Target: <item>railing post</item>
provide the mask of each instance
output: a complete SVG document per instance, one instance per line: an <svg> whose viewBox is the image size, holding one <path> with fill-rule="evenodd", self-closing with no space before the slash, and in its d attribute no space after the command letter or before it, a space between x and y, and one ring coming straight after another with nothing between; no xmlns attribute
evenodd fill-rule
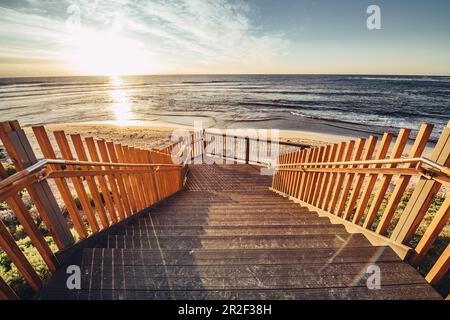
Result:
<svg viewBox="0 0 450 320"><path fill-rule="evenodd" d="M247 164L249 164L250 156L250 141L249 137L245 137L245 147L246 145L245 149L246 151L245 162Z"/></svg>
<svg viewBox="0 0 450 320"><path fill-rule="evenodd" d="M3 278L0 277L0 300L19 300L19 298L16 294L3 279Z"/></svg>
<svg viewBox="0 0 450 320"><path fill-rule="evenodd" d="M36 206L42 218L54 239L59 249L63 249L70 246L74 243L74 239L69 229L57 202L53 194L47 181L44 180L35 184L28 186L27 189L33 202ZM17 170L23 170L32 165L38 161L24 132L17 121L5 122L0 123L0 137L7 152L16 167Z"/></svg>
<svg viewBox="0 0 450 320"><path fill-rule="evenodd" d="M434 180L429 180L425 178L421 178L418 183L392 234L391 239L396 242L406 244L412 237L425 214L434 196L439 190L442 184ZM450 120L444 129L430 157L431 160L441 165L450 166Z"/></svg>

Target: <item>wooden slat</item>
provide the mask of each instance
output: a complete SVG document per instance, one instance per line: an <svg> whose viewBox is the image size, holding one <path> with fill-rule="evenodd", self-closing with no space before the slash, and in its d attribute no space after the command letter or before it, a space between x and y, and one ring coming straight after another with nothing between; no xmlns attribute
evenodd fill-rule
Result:
<svg viewBox="0 0 450 320"><path fill-rule="evenodd" d="M153 193L154 194L153 201L155 203L162 199L160 198L157 184L155 172L155 168L153 166L152 168L151 178L151 182ZM146 155L147 163L152 163L151 151L145 150Z"/></svg>
<svg viewBox="0 0 450 320"><path fill-rule="evenodd" d="M418 183L395 228L391 236L394 241L405 244L409 242L423 218L432 200L441 187L441 183L423 178L421 178ZM439 164L448 167L450 166L450 121L443 131L429 159Z"/></svg>
<svg viewBox="0 0 450 320"><path fill-rule="evenodd" d="M405 191L410 180L410 176L400 176L396 184L395 188L390 197L388 203L380 221L377 227L376 232L382 234L386 231L390 223L400 201ZM429 124L423 124L420 129L413 145L408 156L412 158L421 157L421 156L427 144L429 138L433 129L433 125ZM412 168L416 165L412 164L409 164L405 167Z"/></svg>
<svg viewBox="0 0 450 320"><path fill-rule="evenodd" d="M349 220L352 214L354 209L362 187L366 174L362 173L357 175L357 179L354 187L347 207L343 218L346 220ZM377 136L370 136L368 141L367 146L364 151L363 160L368 160L372 159L372 156L376 146L377 140ZM367 168L369 165L363 165L362 168Z"/></svg>
<svg viewBox="0 0 450 320"><path fill-rule="evenodd" d="M99 183L102 194L112 223L116 223L118 220L112 198L111 197L111 192L115 197L112 183L111 185L110 183L111 191L108 187L107 181L105 176L98 176L97 179ZM100 160L93 137L88 137L84 139L92 162L100 162ZM121 204L117 203L116 207L118 211L123 209L119 209L120 205ZM123 217L123 210L122 215Z"/></svg>
<svg viewBox="0 0 450 320"><path fill-rule="evenodd" d="M69 188L67 182L63 179L56 178L54 180L69 213L69 215L74 225L75 229L82 239L88 236L83 220L82 222L81 216ZM43 126L39 126L32 128L42 152L45 158L50 159L57 159L55 152L51 144L48 136ZM88 219L94 231L97 231L95 218L93 218L93 214L91 210L90 205L86 205L85 200L87 200L82 198L85 197L84 188L80 187L79 179L75 178L72 180L78 196ZM50 167L53 170L58 170L58 165L51 164Z"/></svg>
<svg viewBox="0 0 450 320"><path fill-rule="evenodd" d="M320 208L324 207L323 206L324 200L326 193L330 180L330 176L331 176L329 172L324 172L320 190L319 195L317 201L314 205ZM338 144L334 144L330 146L331 148L329 152L327 157L326 162L330 162L334 160L336 156L336 153L338 148ZM330 168L333 166L327 165L326 168Z"/></svg>
<svg viewBox="0 0 450 320"><path fill-rule="evenodd" d="M287 178L289 174L289 172L284 172L282 175L281 180L282 178L282 186L281 190L286 191L287 187ZM288 154L286 155L285 164L286 162L288 164L292 162L292 154Z"/></svg>
<svg viewBox="0 0 450 320"><path fill-rule="evenodd" d="M38 291L42 284L41 280L27 259L24 255L12 236L9 232L7 228L0 219L0 246L6 253L8 257L14 264L16 266L27 282L34 291Z"/></svg>
<svg viewBox="0 0 450 320"><path fill-rule="evenodd" d="M323 172L319 172L317 180L316 188L313 196L312 203L313 205L317 206L319 199L320 194L322 190L323 179L325 175L325 173ZM329 158L329 154L331 149L331 145L326 145L324 148L323 157L319 160L322 162L327 162Z"/></svg>
<svg viewBox="0 0 450 320"><path fill-rule="evenodd" d="M311 182L312 180L312 182L310 194L308 196L308 203L313 203L314 201L314 196L316 195L317 183L318 177L320 173L313 173L312 176ZM324 145L323 147L319 147L317 159L318 162L322 162L323 160L323 156L325 149Z"/></svg>
<svg viewBox="0 0 450 320"><path fill-rule="evenodd" d="M383 201L388 188L392 179L392 175L382 175L380 183L370 207L369 211L364 221L363 227L369 229L374 222L377 216L380 207ZM390 159L395 159L400 158L407 143L411 130L409 129L401 129L399 134L397 138L392 151L390 155ZM396 167L395 163L388 166L391 168L395 168Z"/></svg>
<svg viewBox="0 0 450 320"><path fill-rule="evenodd" d="M136 174L136 176L139 182L139 185L142 191L142 195L143 205L145 209L151 202L151 200L148 193L149 189L147 187L144 176L140 174ZM128 148L130 159L131 163L139 163L136 153L136 149L134 147L130 147Z"/></svg>
<svg viewBox="0 0 450 320"><path fill-rule="evenodd" d="M0 300L19 300L19 298L17 295L7 283L0 277Z"/></svg>
<svg viewBox="0 0 450 320"><path fill-rule="evenodd" d="M284 173L282 171L278 171L277 173L276 188L278 190L280 190L282 185L282 178ZM284 164L286 160L286 154L282 154L280 155L279 164Z"/></svg>
<svg viewBox="0 0 450 320"><path fill-rule="evenodd" d="M309 199L312 192L313 186L313 178L315 173L311 172L308 172L308 175L306 189L304 201L309 203ZM317 147L313 149L312 158L311 162L315 163L318 162L320 150L320 147Z"/></svg>
<svg viewBox="0 0 450 320"><path fill-rule="evenodd" d="M285 184L284 182L285 188L285 193L288 194L289 194L291 185L291 178L293 174L293 172L287 172L287 173L285 177ZM289 153L289 163L294 163L296 155L293 153Z"/></svg>
<svg viewBox="0 0 450 320"><path fill-rule="evenodd" d="M351 173L350 173L346 175L346 180L341 196L338 207L336 213L338 215L340 215L344 213L344 209L349 195L350 189L352 185L355 174ZM366 140L364 139L359 139L357 145L356 149L352 158L353 161L357 161L360 160L364 147ZM356 168L358 166L354 165L353 164L352 168Z"/></svg>
<svg viewBox="0 0 450 320"><path fill-rule="evenodd" d="M122 175L118 173L113 175L113 177L117 184L118 188L118 193L120 198L120 202L124 212L124 216L130 216L132 213L132 211L128 197L125 187L124 181ZM96 140L102 159L102 161L107 162L113 163L108 152L107 143L103 140ZM109 168L116 170L121 169L116 166L110 166Z"/></svg>
<svg viewBox="0 0 450 320"><path fill-rule="evenodd" d="M433 244L442 230L448 222L450 217L450 196L447 196L445 200L441 205L441 206L428 227L425 232L421 239L415 248L415 254L411 260L411 264L415 265L419 264L426 255Z"/></svg>
<svg viewBox="0 0 450 320"><path fill-rule="evenodd" d="M354 224L359 224L364 215L365 211L377 179L378 175L374 174L369 176L363 191L362 196L359 202L355 213L352 220ZM387 153L389 149L392 139L392 134L388 133L385 133L382 138L375 157L376 160L385 159ZM382 165L375 165L374 168L380 168Z"/></svg>
<svg viewBox="0 0 450 320"><path fill-rule="evenodd" d="M121 174L121 175L123 182L126 195L128 199L131 211L131 213L134 213L138 211L137 207L136 196L134 192L132 187L131 178L129 174ZM121 149L121 146L117 145L116 145L112 142L107 142L106 144L112 163L116 163L120 162L117 152L118 149ZM124 167L119 167L120 169L124 169Z"/></svg>
<svg viewBox="0 0 450 320"><path fill-rule="evenodd" d="M299 171L300 172L296 172L296 175L294 183L295 188L292 196L297 198L300 190L301 182L301 178L303 174L303 173ZM299 161L301 163L305 161L306 154L306 150L304 149L302 150L300 150Z"/></svg>
<svg viewBox="0 0 450 320"><path fill-rule="evenodd" d="M288 190L287 195L288 193L291 197L292 196L294 195L295 183L296 174L295 172L291 172L289 176L288 186ZM297 151L293 153L293 158L292 163L295 163L299 161L300 159L300 151Z"/></svg>
<svg viewBox="0 0 450 320"><path fill-rule="evenodd" d="M334 188L333 197L330 208L329 209L330 213L336 213L336 207L344 180L345 176L345 173L339 173L336 183L335 187ZM355 144L355 140L351 140L347 143L347 147L343 161L349 161L352 155ZM343 168L348 167L346 166L339 166Z"/></svg>
<svg viewBox="0 0 450 320"><path fill-rule="evenodd" d="M450 265L450 244L449 244L434 265L427 275L426 279L430 284L434 285L438 283L445 275L449 269Z"/></svg>
<svg viewBox="0 0 450 320"><path fill-rule="evenodd" d="M282 178L284 174L282 171L278 171L277 178L276 186L277 190L280 190L282 187ZM285 154L281 154L283 155L280 155L279 163L281 164L285 164L286 159L287 155Z"/></svg>
<svg viewBox="0 0 450 320"><path fill-rule="evenodd" d="M148 200L147 207L155 202L152 185L151 184L151 175L152 174L148 173L143 176L143 178L145 185L146 192ZM136 149L136 154L137 158L140 163L147 163L146 154L145 156L145 151L141 149Z"/></svg>
<svg viewBox="0 0 450 320"><path fill-rule="evenodd" d="M322 210L329 211L330 206L330 202L332 198L332 194L333 188L334 188L338 173L332 173L330 176L330 181L328 185L325 193L326 195L324 199ZM336 156L333 162L337 162L342 161L344 155L344 151L346 147L347 143L345 142L341 142L336 153ZM338 166L333 166L333 168L336 168L340 166Z"/></svg>
<svg viewBox="0 0 450 320"><path fill-rule="evenodd" d="M160 172L155 169L154 172L153 180L154 180L156 188L158 195L159 200L160 200L164 199L165 195L165 191L163 188L163 186L161 180L161 172ZM159 161L158 154L154 153L155 152L150 152L150 156L152 164L153 163L159 163Z"/></svg>
<svg viewBox="0 0 450 320"><path fill-rule="evenodd" d="M30 213L23 202L21 198L16 194L6 199L6 202L13 211L16 217L19 222L23 227L25 232L30 238L33 244L36 248L49 268L51 272L55 272L58 262L33 219ZM0 162L0 181L7 177L7 173Z"/></svg>
<svg viewBox="0 0 450 320"><path fill-rule="evenodd" d="M130 175L131 184L135 198L138 211L139 210L143 210L145 206L142 191L140 184L140 182L137 177L135 173ZM127 163L131 163L128 147L129 146L123 146L119 144L116 145L116 150L119 160L119 162Z"/></svg>
<svg viewBox="0 0 450 320"><path fill-rule="evenodd" d="M301 193L299 199L303 201L305 200L307 195L308 189L308 182L310 178L310 173L305 171L304 176L302 179L302 184ZM305 163L312 163L313 161L315 150L314 148L309 148L308 151L306 161Z"/></svg>
<svg viewBox="0 0 450 320"><path fill-rule="evenodd" d="M105 209L98 190L97 184L94 177L86 177L85 179L92 197L92 199L101 223L104 228L108 227L110 223L107 217ZM63 158L67 160L74 160L72 152L69 146L68 141L63 131L55 131L54 134L57 142L62 153ZM71 135L71 139L75 148L76 153L79 160L84 161L88 161L88 159L80 135ZM80 166L84 170L90 170L89 166Z"/></svg>

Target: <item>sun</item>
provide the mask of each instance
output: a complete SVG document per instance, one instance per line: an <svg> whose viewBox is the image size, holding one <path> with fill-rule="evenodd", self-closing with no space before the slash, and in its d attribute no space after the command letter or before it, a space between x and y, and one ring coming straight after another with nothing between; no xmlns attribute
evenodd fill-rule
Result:
<svg viewBox="0 0 450 320"><path fill-rule="evenodd" d="M91 75L106 75L110 76L151 73L154 66L154 61L150 58L151 54L137 41L129 39L112 32L100 32L89 30L79 30L77 33L70 36L65 41L68 49L65 57L76 73Z"/></svg>

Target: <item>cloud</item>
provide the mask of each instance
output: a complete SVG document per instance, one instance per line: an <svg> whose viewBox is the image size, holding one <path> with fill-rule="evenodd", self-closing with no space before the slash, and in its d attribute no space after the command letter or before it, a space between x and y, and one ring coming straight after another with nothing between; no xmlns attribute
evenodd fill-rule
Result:
<svg viewBox="0 0 450 320"><path fill-rule="evenodd" d="M66 20L70 17L79 18L82 30L94 30L100 32L116 32L138 44L141 49L148 52L151 59L157 59L159 67L158 71L176 73L192 72L197 73L248 72L265 66L269 66L282 57L289 48L289 43L283 34L268 31L251 20L252 8L247 4L239 0L217 0L213 1L197 0L152 1L102 0L69 0L64 3L58 2L58 12L51 2L40 2L39 6L34 6L31 0L27 6L10 8L0 7L0 56L39 58L63 58L73 42L67 40L76 36L76 31L67 29ZM67 11L68 6L72 6L71 10Z"/></svg>

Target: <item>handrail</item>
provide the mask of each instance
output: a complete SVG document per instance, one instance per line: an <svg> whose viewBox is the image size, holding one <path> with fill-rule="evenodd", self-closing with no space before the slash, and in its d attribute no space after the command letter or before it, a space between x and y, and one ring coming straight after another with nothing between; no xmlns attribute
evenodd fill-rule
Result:
<svg viewBox="0 0 450 320"><path fill-rule="evenodd" d="M372 160L350 161L328 162L299 163L279 164L273 165L276 167L282 167L280 168L289 167L307 167L312 166L316 167L318 166L349 165L363 165L386 164L395 164L418 163L423 163L428 165L435 169L436 169L449 176L450 176L450 168L446 167L435 162L425 157L417 157L413 158L408 158L390 159Z"/></svg>
<svg viewBox="0 0 450 320"><path fill-rule="evenodd" d="M311 146L306 144L300 144L291 142L279 141L281 140L263 139L256 138L249 136L230 135L233 137L240 139L245 139L247 138L252 141L263 141L269 144L276 144L288 146L303 148L307 148ZM208 131L205 131L206 134L217 136L221 136L225 135L225 134Z"/></svg>
<svg viewBox="0 0 450 320"><path fill-rule="evenodd" d="M42 159L36 163L6 178L0 182L0 190L8 185L12 184L17 181L26 177L47 166L52 164L59 165L68 165L91 166L103 166L126 167L136 167L140 168L159 167L182 167L181 165L173 164L148 164L126 163L97 162L87 161L68 160L50 159Z"/></svg>

